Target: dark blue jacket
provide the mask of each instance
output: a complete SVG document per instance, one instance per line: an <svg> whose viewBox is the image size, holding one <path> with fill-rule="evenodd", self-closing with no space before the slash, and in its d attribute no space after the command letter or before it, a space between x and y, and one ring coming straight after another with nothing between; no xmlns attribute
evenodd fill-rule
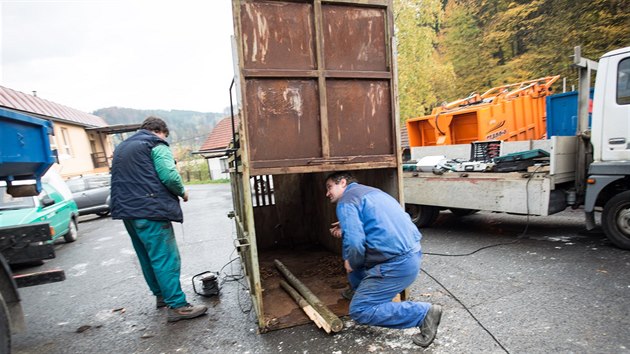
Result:
<svg viewBox="0 0 630 354"><path fill-rule="evenodd" d="M353 269L370 268L378 264L386 262L396 257L421 250L420 245L421 234L418 229L411 221L410 217L393 197L378 189L352 182L345 190L337 205L336 212L343 234L343 258L348 261Z"/></svg>
<svg viewBox="0 0 630 354"><path fill-rule="evenodd" d="M112 163L111 198L112 219L134 219L167 220L179 222L183 222L183 216L178 197L169 191L160 181L154 165L151 150L160 143L169 146L167 142L154 134L146 130L139 130L136 134L124 141L115 149Z"/></svg>

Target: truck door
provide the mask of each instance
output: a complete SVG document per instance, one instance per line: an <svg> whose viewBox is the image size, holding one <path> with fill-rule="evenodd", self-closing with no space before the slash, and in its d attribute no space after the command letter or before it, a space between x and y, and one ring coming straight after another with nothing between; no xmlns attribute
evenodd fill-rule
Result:
<svg viewBox="0 0 630 354"><path fill-rule="evenodd" d="M602 161L611 161L630 160L630 52L627 51L610 57L607 67L606 82L605 93L603 97L604 103L603 109L602 134Z"/></svg>

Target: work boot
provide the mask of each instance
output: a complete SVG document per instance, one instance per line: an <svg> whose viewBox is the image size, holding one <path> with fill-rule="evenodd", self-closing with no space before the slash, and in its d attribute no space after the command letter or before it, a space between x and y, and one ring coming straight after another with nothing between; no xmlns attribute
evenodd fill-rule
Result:
<svg viewBox="0 0 630 354"><path fill-rule="evenodd" d="M351 301L353 297L355 292L352 288L348 288L342 292L342 297L350 301Z"/></svg>
<svg viewBox="0 0 630 354"><path fill-rule="evenodd" d="M181 320L190 319L201 316L206 313L207 307L203 305L194 305L188 304L184 306L174 309L169 307L168 311L167 322L175 322Z"/></svg>
<svg viewBox="0 0 630 354"><path fill-rule="evenodd" d="M163 297L161 296L156 296L156 307L157 309L162 308L167 306L167 304L165 302Z"/></svg>
<svg viewBox="0 0 630 354"><path fill-rule="evenodd" d="M440 305L431 305L420 327L420 333L416 334L412 336L412 341L417 345L424 347L428 347L433 341L437 333L438 326L439 326L442 314L442 309Z"/></svg>

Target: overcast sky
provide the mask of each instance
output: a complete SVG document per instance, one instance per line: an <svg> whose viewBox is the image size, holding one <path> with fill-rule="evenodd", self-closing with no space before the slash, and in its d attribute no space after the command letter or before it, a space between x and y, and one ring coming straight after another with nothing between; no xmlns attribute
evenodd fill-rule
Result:
<svg viewBox="0 0 630 354"><path fill-rule="evenodd" d="M176 109L206 112L222 112L229 104L228 89L233 76L231 37L233 33L231 6L231 0L103 0L58 1L0 0L1 40L0 85L29 94L36 90L39 97L87 112L113 106L141 109Z"/></svg>

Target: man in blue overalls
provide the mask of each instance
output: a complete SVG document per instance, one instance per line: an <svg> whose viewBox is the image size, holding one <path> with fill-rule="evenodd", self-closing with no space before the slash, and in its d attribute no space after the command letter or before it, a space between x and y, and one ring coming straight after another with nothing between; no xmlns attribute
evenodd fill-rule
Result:
<svg viewBox="0 0 630 354"><path fill-rule="evenodd" d="M120 144L115 150L112 164L111 205L113 219L122 219L129 234L140 263L144 277L150 289L156 297L156 308L168 306L167 321L171 322L198 317L206 313L208 307L201 305L189 305L181 288L180 279L181 261L171 221L183 223L183 215L179 203L179 196L187 202L188 194L176 169L174 159L166 141L169 131L165 121L156 117L147 117L138 132Z"/></svg>
<svg viewBox="0 0 630 354"><path fill-rule="evenodd" d="M415 344L426 347L432 343L436 335L442 312L441 306L422 302L392 302L394 297L413 283L419 273L422 253L420 244L421 234L397 201L389 195L378 189L357 183L353 176L347 172L337 172L328 176L326 180L327 196L332 203L337 203L336 212L339 223L335 223L330 231L333 236L342 237L344 266L348 274L349 281L354 293L351 298L350 309L350 317L358 323L398 329L416 327L420 327L420 332L411 338Z"/></svg>

